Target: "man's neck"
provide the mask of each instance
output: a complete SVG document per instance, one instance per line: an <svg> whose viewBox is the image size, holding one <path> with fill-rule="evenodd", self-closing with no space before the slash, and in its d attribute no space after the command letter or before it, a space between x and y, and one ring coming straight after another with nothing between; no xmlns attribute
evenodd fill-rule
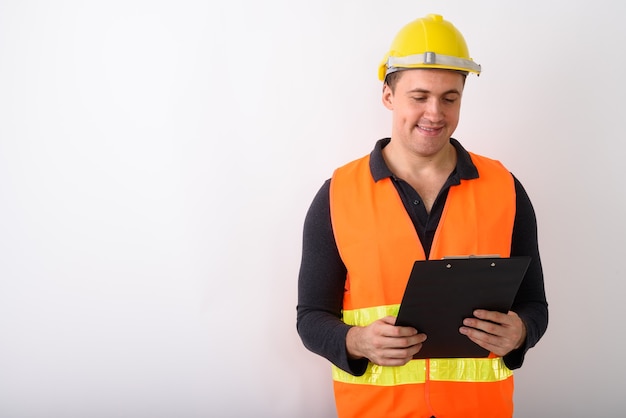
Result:
<svg viewBox="0 0 626 418"><path fill-rule="evenodd" d="M427 210L429 213L439 193L456 166L457 157L456 150L452 144L448 143L437 154L426 156L406 153L392 147L393 142L393 141L382 150L385 161L392 173L412 186L422 199Z"/></svg>
<svg viewBox="0 0 626 418"><path fill-rule="evenodd" d="M448 175L455 169L457 158L456 150L452 144L448 142L440 151L435 154L429 155L420 155L416 153L412 153L402 149L392 140L382 151L383 156L387 165L395 176L403 179L427 177L442 175Z"/></svg>

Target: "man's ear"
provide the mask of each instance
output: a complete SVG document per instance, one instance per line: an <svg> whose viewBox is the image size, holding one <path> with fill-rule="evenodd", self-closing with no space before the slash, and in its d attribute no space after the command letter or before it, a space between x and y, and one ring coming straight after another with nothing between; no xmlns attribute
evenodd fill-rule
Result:
<svg viewBox="0 0 626 418"><path fill-rule="evenodd" d="M383 86L382 95L382 102L385 107L390 110L393 110L393 100L394 96L393 92L391 88L386 82Z"/></svg>

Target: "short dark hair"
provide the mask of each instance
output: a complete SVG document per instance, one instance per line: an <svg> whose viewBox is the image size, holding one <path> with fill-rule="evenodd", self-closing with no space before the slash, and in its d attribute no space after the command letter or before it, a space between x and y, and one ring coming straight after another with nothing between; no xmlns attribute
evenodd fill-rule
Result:
<svg viewBox="0 0 626 418"><path fill-rule="evenodd" d="M384 85L388 85L390 87L391 91L395 93L395 88L400 77L400 73L403 71L395 71L386 75L384 82Z"/></svg>

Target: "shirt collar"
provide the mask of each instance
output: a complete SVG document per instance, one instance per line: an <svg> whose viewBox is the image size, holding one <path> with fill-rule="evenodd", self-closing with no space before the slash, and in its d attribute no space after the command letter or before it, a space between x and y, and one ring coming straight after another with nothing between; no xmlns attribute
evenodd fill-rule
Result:
<svg viewBox="0 0 626 418"><path fill-rule="evenodd" d="M457 152L457 162L454 175L457 175L459 179L467 180L474 179L479 177L477 168L473 163L470 155L466 149L454 138L450 138L450 142L455 148ZM382 155L382 149L390 143L391 138L384 138L377 141L373 150L370 155L370 171L375 182L388 177L395 177L388 167Z"/></svg>

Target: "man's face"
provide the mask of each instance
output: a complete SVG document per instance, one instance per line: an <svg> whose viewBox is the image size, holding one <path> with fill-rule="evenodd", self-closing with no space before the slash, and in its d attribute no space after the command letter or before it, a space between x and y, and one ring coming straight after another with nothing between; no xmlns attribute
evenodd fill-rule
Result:
<svg viewBox="0 0 626 418"><path fill-rule="evenodd" d="M398 80L394 91L386 84L383 89L383 103L393 113L392 130L392 141L396 141L404 150L422 157L434 156L446 145L456 128L459 120L461 99L464 85L464 75L453 71L432 69L403 70Z"/></svg>

